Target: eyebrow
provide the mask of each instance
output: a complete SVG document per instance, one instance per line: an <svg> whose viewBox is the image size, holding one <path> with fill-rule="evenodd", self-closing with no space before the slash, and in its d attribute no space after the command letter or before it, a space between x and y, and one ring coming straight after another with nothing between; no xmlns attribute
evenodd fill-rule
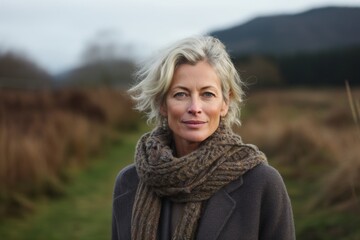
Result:
<svg viewBox="0 0 360 240"><path fill-rule="evenodd" d="M170 90L179 89L180 89L184 90L189 91L189 88L185 87L186 86L177 85L175 86ZM207 85L209 86L205 86L200 89L201 90L212 89L217 90L217 87L212 85Z"/></svg>

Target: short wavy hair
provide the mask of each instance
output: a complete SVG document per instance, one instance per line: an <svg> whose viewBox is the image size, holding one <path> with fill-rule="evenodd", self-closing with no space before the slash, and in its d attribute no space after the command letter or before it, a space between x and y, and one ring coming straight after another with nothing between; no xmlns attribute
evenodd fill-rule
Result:
<svg viewBox="0 0 360 240"><path fill-rule="evenodd" d="M240 111L243 95L242 82L238 73L236 70L224 45L220 40L211 36L194 36L178 41L164 49L144 63L138 70L135 75L137 84L128 91L136 103L135 108L141 112L145 112L147 116L147 122L160 125L164 117L160 113L160 108L163 104L172 81L175 69L182 64L189 64L194 65L201 61L205 61L212 66L221 82L222 92L224 100L229 106L228 112L224 119L226 125L230 126L234 124L240 125Z"/></svg>

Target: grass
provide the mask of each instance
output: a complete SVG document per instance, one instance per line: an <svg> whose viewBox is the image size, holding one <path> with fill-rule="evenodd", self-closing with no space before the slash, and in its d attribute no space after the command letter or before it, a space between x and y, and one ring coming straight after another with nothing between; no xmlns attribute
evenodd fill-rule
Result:
<svg viewBox="0 0 360 240"><path fill-rule="evenodd" d="M102 88L104 89L72 89L50 90L20 90L0 89L0 219L5 218L10 215L21 214L26 210L33 209L31 199L35 196L49 195L49 196L62 194L65 187L64 181L67 177L66 172L75 166L79 167L86 166L88 158L101 150L104 142L109 139L116 138L116 133L122 129L136 128L138 116L132 109L132 105L129 98L121 90Z"/></svg>
<svg viewBox="0 0 360 240"><path fill-rule="evenodd" d="M283 174L292 203L295 221L297 239L318 240L335 240L339 239L354 240L360 239L360 229L357 227L360 226L359 212L341 211L335 208L325 207L312 208L313 196L317 194L321 185L315 182L296 180L287 178L285 174Z"/></svg>
<svg viewBox="0 0 360 240"><path fill-rule="evenodd" d="M66 190L65 196L54 201L47 198L39 199L36 204L36 212L28 214L23 218L19 219L14 218L3 220L0 225L0 239L18 240L23 239L34 239L38 240L45 239L110 239L111 221L112 195L114 180L119 170L133 161L134 147L139 135L134 133L126 133L118 142L107 147L104 153L92 159L87 168L77 173Z"/></svg>

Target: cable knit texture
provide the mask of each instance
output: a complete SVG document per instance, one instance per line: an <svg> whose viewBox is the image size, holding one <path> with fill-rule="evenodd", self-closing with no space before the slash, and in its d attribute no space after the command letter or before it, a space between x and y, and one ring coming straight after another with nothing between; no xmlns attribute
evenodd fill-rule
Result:
<svg viewBox="0 0 360 240"><path fill-rule="evenodd" d="M244 144L239 136L235 134L228 127L221 126L193 152L185 156L178 158L174 156L171 146L172 137L170 131L158 128L144 135L139 141L136 148L135 163L140 180L136 195L133 209L131 231L133 240L141 240L146 239L153 240L157 239L158 228L161 208L161 197L166 197L175 202L185 202L184 212L176 228L172 240L194 239L196 232L203 202L208 199L221 188L239 177L260 163L267 162L265 155L257 149L254 145Z"/></svg>

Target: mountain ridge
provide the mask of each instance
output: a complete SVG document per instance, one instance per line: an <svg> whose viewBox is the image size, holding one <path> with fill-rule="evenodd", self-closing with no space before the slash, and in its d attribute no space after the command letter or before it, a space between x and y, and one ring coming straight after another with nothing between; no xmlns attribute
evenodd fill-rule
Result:
<svg viewBox="0 0 360 240"><path fill-rule="evenodd" d="M303 12L292 14L283 14L257 17L242 24L231 27L226 29L213 31L208 34L218 38L226 45L231 55L238 56L252 54L264 54L281 55L292 54L302 52L313 52L337 48L346 48L360 45L360 28L355 27L360 21L360 7L347 7L329 6L327 7L315 8Z"/></svg>

